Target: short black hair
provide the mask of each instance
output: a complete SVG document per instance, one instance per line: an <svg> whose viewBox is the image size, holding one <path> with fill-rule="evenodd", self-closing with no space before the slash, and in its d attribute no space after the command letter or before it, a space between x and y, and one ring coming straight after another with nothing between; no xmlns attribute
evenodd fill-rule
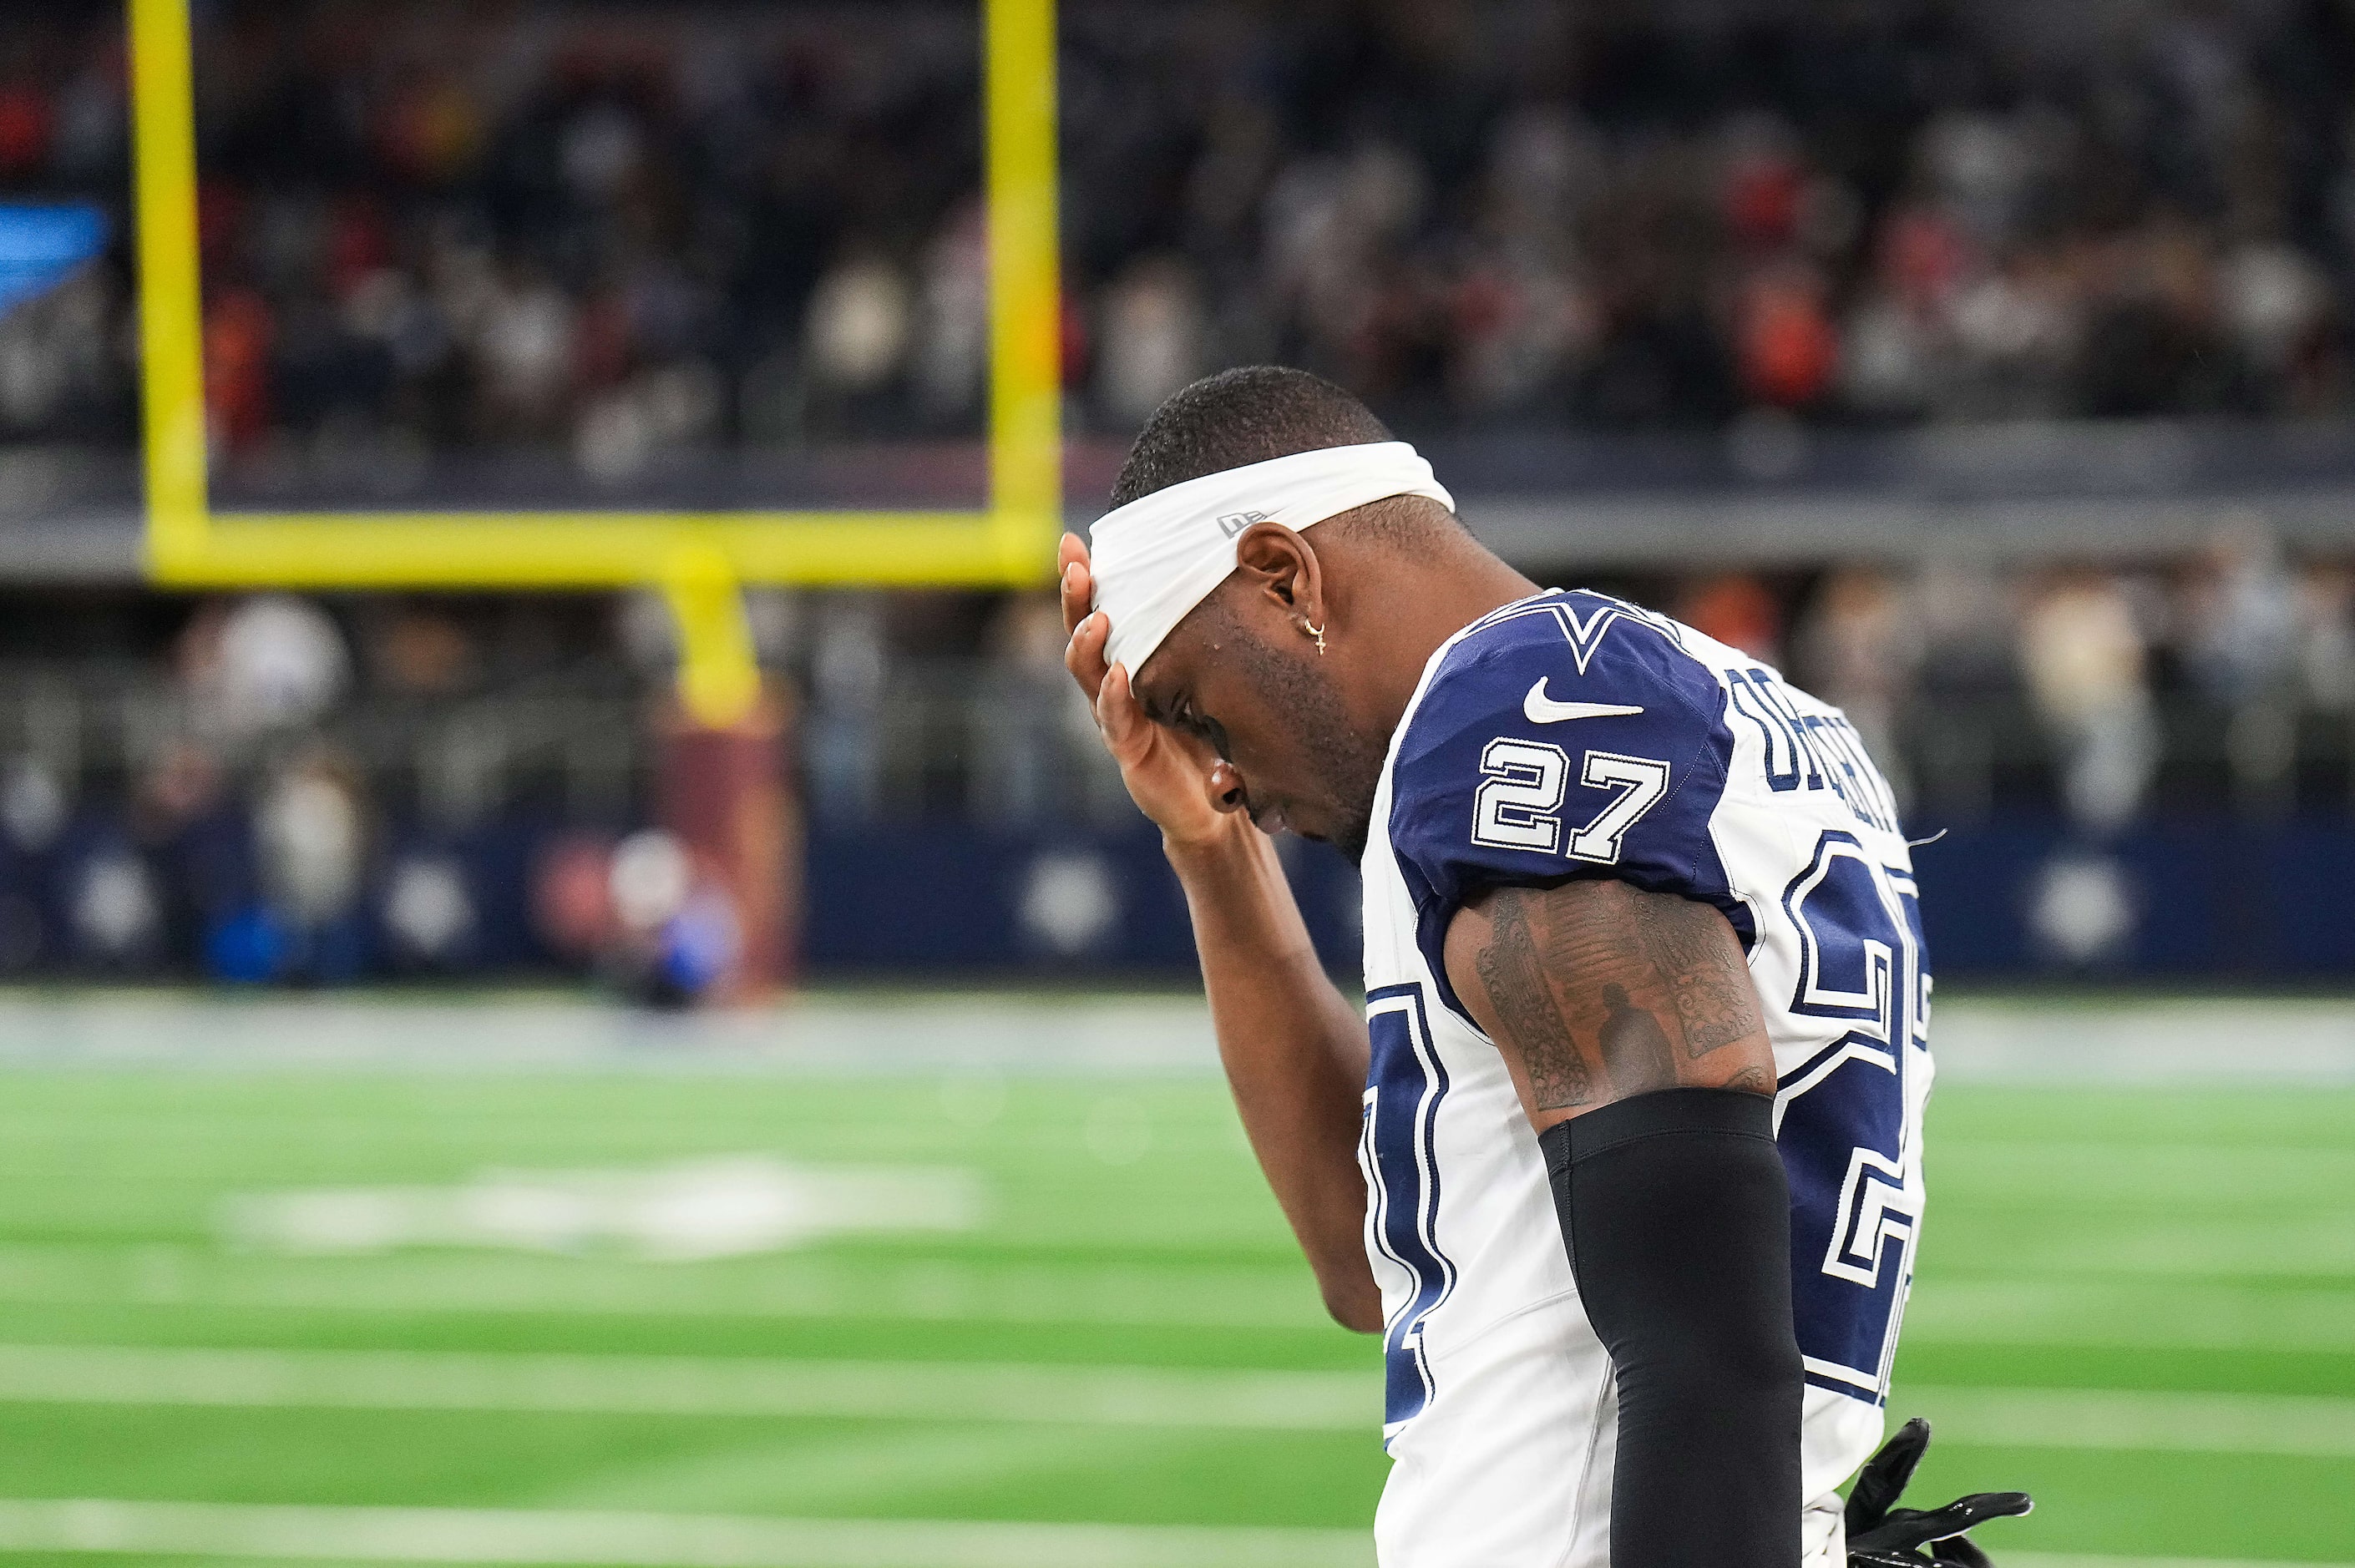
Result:
<svg viewBox="0 0 2355 1568"><path fill-rule="evenodd" d="M1168 397L1152 414L1127 455L1108 502L1114 508L1188 480L1304 451L1393 440L1391 430L1356 397L1340 387L1306 371L1272 365L1232 368L1193 382Z"/></svg>

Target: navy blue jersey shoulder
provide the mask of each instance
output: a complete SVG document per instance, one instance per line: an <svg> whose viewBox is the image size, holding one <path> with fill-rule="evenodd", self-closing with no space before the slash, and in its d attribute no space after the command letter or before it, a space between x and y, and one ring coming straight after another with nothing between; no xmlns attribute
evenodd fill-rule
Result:
<svg viewBox="0 0 2355 1568"><path fill-rule="evenodd" d="M1389 840L1417 909L1419 944L1451 1006L1460 1012L1444 974L1441 943L1455 912L1487 887L1553 885L1582 878L1608 878L1711 904L1726 913L1747 945L1753 936L1747 908L1733 896L1710 831L1733 752L1721 689L1712 671L1681 647L1682 628L1650 611L1599 594L1578 591L1542 594L1504 608L1469 628L1444 654L1399 738L1391 776Z"/></svg>

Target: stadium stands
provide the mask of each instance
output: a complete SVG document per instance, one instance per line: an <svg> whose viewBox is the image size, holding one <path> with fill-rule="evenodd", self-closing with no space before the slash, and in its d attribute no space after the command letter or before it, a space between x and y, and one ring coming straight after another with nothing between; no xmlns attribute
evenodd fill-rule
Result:
<svg viewBox="0 0 2355 1568"><path fill-rule="evenodd" d="M2355 447L2345 436L2355 310L2354 38L2338 7L1646 5L1255 8L1073 0L1062 16L1067 337L1075 521L1101 496L1124 436L1159 396L1206 367L1280 357L1347 380L1433 453L1474 525L1534 574L1623 589L1791 667L1870 728L1922 821L2004 872L1939 941L1949 969L2102 964L2314 972L2350 957L2266 933L2296 881L2355 859ZM202 9L197 36L208 387L226 500L346 506L970 503L983 488L976 22L970 5L881 0L839 5L481 8L226 4ZM639 716L672 658L660 611L637 600L162 600L139 592L120 8L60 0L0 32L0 202L90 202L112 217L109 253L0 321L0 969L333 976L600 964L616 949L587 889L645 812L652 765ZM756 595L763 661L796 693L815 893L858 913L811 935L820 963L1184 963L1183 931L1059 671L1052 607L1021 595ZM1000 920L941 930L888 916L898 885L837 867L957 872ZM2237 833L2262 845L2175 899L2149 888ZM1038 877L1100 920L1023 923ZM305 844L341 870L289 870Z"/></svg>

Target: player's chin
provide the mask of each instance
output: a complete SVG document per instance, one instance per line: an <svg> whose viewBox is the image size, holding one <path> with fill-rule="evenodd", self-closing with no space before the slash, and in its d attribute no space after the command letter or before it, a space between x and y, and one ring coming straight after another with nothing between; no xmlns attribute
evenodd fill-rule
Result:
<svg viewBox="0 0 2355 1568"><path fill-rule="evenodd" d="M1362 858L1369 833L1369 818L1365 812L1335 812L1309 825L1295 825L1295 831L1304 838L1331 844L1354 863Z"/></svg>

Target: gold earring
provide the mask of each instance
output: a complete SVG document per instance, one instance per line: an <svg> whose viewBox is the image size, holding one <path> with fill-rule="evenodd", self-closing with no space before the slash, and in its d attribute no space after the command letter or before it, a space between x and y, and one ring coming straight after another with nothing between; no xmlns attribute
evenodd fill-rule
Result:
<svg viewBox="0 0 2355 1568"><path fill-rule="evenodd" d="M1326 634L1324 629L1316 626L1303 618L1302 624L1305 632L1315 639L1318 653L1322 656L1326 652Z"/></svg>

